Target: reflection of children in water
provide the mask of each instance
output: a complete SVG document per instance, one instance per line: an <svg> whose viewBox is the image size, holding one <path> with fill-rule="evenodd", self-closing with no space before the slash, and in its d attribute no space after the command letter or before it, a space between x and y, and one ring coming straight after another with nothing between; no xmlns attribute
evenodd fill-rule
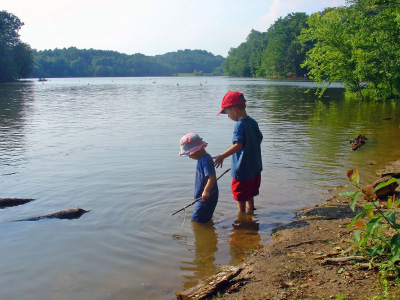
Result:
<svg viewBox="0 0 400 300"><path fill-rule="evenodd" d="M256 219L256 215L252 212L246 213L239 213L238 217L232 225L230 247L231 260L230 263L232 265L237 265L243 261L248 255L261 246L260 242L261 238L259 234L259 224Z"/></svg>
<svg viewBox="0 0 400 300"><path fill-rule="evenodd" d="M184 283L184 287L187 288L192 286L200 279L206 276L214 274L216 271L216 267L214 263L215 259L215 254L218 250L217 245L218 240L216 230L212 220L206 223L202 223L192 222L193 229L194 235L195 257L192 262L186 264L192 265L187 267L181 267L181 270L189 271L193 271L193 275L187 275L183 276L188 280Z"/></svg>

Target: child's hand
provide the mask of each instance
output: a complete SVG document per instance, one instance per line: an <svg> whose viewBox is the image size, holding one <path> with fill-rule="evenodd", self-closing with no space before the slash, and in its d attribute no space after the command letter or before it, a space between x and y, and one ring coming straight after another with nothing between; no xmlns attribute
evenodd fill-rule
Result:
<svg viewBox="0 0 400 300"><path fill-rule="evenodd" d="M216 156L216 157L214 161L214 165L216 168L221 167L222 167L224 159L221 155L220 155Z"/></svg>
<svg viewBox="0 0 400 300"><path fill-rule="evenodd" d="M210 196L210 192L203 191L202 195L202 199L208 199Z"/></svg>

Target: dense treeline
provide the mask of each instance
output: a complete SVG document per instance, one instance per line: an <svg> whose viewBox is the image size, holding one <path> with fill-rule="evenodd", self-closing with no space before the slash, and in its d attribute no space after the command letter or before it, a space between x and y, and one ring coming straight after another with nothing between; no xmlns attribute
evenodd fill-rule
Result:
<svg viewBox="0 0 400 300"><path fill-rule="evenodd" d="M326 83L340 82L345 85L347 95L356 95L360 100L366 98L383 100L388 99L399 99L400 87L400 0L346 0L347 6L326 9L310 16L304 13L293 13L279 19L265 32L252 30L244 43L235 48L231 48L226 59L203 50L182 50L155 56L146 56L142 54L129 55L111 51L72 48L40 51L31 51L30 46L20 41L18 32L23 24L17 17L4 11L0 11L0 81L7 81L29 76L32 68L32 59L34 59L32 77L118 76L169 76L180 73L226 75L240 77L308 77L316 82L318 95L322 95L327 87Z"/></svg>
<svg viewBox="0 0 400 300"><path fill-rule="evenodd" d="M129 55L113 51L109 51L89 49L79 49L73 47L66 49L59 49L39 51L33 51L34 61L34 67L32 73L32 77L85 77L132 76L169 76L180 73L194 73L198 75L205 73L210 73L214 75L222 75L222 69L221 65L225 59L221 56L216 56L204 50L182 50L155 56L146 56L142 54L137 54Z"/></svg>
<svg viewBox="0 0 400 300"><path fill-rule="evenodd" d="M0 11L0 82L6 82L29 76L31 72L33 59L32 56L32 51L29 45L20 41L18 32L24 24L19 18L14 15L3 10L4 11Z"/></svg>
<svg viewBox="0 0 400 300"><path fill-rule="evenodd" d="M231 48L227 58L223 65L226 74L230 76L243 77L283 77L302 76L306 73L306 69L300 66L304 60L306 52L312 47L312 43L301 43L298 39L302 29L307 27L308 16L304 13L292 13L283 18L279 18L267 31L263 33L253 30L251 32L247 38L246 42L242 43L238 48Z"/></svg>
<svg viewBox="0 0 400 300"><path fill-rule="evenodd" d="M317 83L318 88L317 93L321 96L327 87L326 83L340 82L345 85L347 95L355 95L360 99L368 98L377 100L398 99L400 90L400 0L347 0L347 6L327 9L309 16L303 13L292 13L284 18L280 18L264 33L252 30L246 41L237 48L231 48L227 58L223 64L224 70L229 76L250 77L302 77L306 74Z"/></svg>

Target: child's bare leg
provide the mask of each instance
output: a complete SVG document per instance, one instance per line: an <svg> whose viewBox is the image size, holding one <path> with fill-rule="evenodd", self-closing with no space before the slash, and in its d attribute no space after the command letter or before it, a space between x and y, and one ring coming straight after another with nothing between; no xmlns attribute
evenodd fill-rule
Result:
<svg viewBox="0 0 400 300"><path fill-rule="evenodd" d="M254 197L249 197L248 201L247 202L247 209L250 210L255 210L254 203Z"/></svg>
<svg viewBox="0 0 400 300"><path fill-rule="evenodd" d="M246 201L237 201L239 213L245 213L246 211Z"/></svg>

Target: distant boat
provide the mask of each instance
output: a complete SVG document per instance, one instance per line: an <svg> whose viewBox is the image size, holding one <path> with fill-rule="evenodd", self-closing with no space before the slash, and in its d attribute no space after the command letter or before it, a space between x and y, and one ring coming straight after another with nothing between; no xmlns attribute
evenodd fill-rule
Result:
<svg viewBox="0 0 400 300"><path fill-rule="evenodd" d="M46 81L48 80L44 77L41 77L37 80L40 81Z"/></svg>

